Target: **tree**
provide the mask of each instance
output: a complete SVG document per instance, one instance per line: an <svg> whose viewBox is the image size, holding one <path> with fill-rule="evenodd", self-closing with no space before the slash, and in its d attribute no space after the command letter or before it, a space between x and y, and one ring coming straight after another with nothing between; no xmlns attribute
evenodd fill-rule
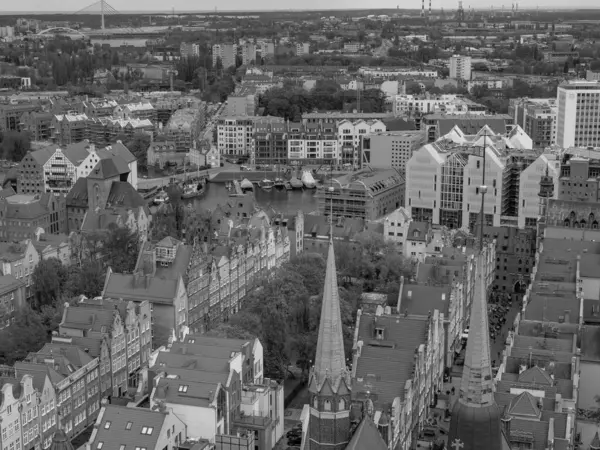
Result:
<svg viewBox="0 0 600 450"><path fill-rule="evenodd" d="M47 342L48 336L48 331L43 324L40 315L29 307L25 306L16 312L13 323L8 327L0 331L0 360L3 364L7 364L11 365L15 362L24 359L31 352L38 351Z"/></svg>
<svg viewBox="0 0 600 450"><path fill-rule="evenodd" d="M31 141L29 133L25 132L8 131L3 134L0 133L0 145L2 156L2 158L11 161L20 162L26 154L27 152L31 150Z"/></svg>
<svg viewBox="0 0 600 450"><path fill-rule="evenodd" d="M34 298L34 302L32 306L36 309L40 310L43 305L52 305L61 295L66 281L67 275L66 269L58 259L54 258L48 258L40 261L35 268L32 275L32 291Z"/></svg>
<svg viewBox="0 0 600 450"><path fill-rule="evenodd" d="M64 297L71 298L80 295L84 295L89 298L92 298L101 295L104 282L104 269L101 263L96 260L84 260L80 266L76 265L72 265L67 268L67 277L64 289Z"/></svg>
<svg viewBox="0 0 600 450"><path fill-rule="evenodd" d="M119 273L131 273L135 267L139 250L139 238L138 234L125 227L118 227L111 223L103 248L103 253L106 261L113 271Z"/></svg>
<svg viewBox="0 0 600 450"><path fill-rule="evenodd" d="M147 152L151 142L151 136L148 134L139 132L134 134L132 138L125 143L125 145L136 158L137 158L138 166L144 170L147 170Z"/></svg>

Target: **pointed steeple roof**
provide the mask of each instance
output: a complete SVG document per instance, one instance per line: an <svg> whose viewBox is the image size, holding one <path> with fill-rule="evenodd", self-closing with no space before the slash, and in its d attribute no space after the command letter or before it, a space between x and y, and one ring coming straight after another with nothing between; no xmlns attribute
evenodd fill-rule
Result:
<svg viewBox="0 0 600 450"><path fill-rule="evenodd" d="M593 439L590 444L590 449L592 450L596 450L600 449L600 437L598 432L597 430L593 438Z"/></svg>
<svg viewBox="0 0 600 450"><path fill-rule="evenodd" d="M347 376L343 337L339 295L333 240L330 239L325 278L317 346L315 363L312 375L313 379L310 385L312 389L320 390L326 379L330 380L331 386L335 391L339 385L339 381Z"/></svg>
<svg viewBox="0 0 600 450"><path fill-rule="evenodd" d="M460 401L471 406L484 406L494 403L493 390L493 384L490 353L489 332L486 295L487 291L483 270L485 262L481 254L477 264L478 290L473 301L470 319L469 337L465 353L465 359L460 389L461 396Z"/></svg>
<svg viewBox="0 0 600 450"><path fill-rule="evenodd" d="M448 436L448 442L452 442L451 447L455 446L463 450L502 450L505 446L505 440L501 428L501 412L494 399L493 392L493 383L490 354L487 306L487 293L484 270L485 266L485 251L478 256L477 267L477 280L475 296L471 308L469 335L466 348L463 375L461 380L459 400L454 404Z"/></svg>

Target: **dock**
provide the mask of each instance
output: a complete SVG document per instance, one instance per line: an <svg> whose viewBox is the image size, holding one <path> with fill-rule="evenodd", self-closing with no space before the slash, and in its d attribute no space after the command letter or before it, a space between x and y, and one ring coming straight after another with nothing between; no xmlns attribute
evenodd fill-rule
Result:
<svg viewBox="0 0 600 450"><path fill-rule="evenodd" d="M214 183L223 183L232 182L236 180L239 182L245 178L254 184L255 184L266 178L272 180L274 180L277 176L277 171L234 171L236 172L229 171L225 171L217 174L213 177L209 179L209 182Z"/></svg>

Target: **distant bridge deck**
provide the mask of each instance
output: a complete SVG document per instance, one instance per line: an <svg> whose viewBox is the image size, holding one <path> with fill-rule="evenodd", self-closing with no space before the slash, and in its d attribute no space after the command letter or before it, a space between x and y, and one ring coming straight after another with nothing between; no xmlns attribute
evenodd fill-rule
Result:
<svg viewBox="0 0 600 450"><path fill-rule="evenodd" d="M274 181L277 176L277 172L273 171L246 171L242 172L238 171L233 172L231 171L226 171L216 174L213 178L208 179L212 183L224 183L231 182L235 180L242 181L243 179L247 179L253 183L257 183L266 178ZM284 178L284 174L280 174L279 177Z"/></svg>

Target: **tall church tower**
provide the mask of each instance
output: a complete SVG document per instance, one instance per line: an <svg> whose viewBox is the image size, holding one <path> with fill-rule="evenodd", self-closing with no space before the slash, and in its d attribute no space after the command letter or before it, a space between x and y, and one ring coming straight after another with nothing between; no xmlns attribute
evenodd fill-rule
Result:
<svg viewBox="0 0 600 450"><path fill-rule="evenodd" d="M495 401L493 391L493 381L490 356L489 329L486 298L487 292L484 271L484 255L482 251L477 262L477 282L475 296L472 306L469 332L459 396L454 405L451 418L448 439L448 448L455 450L501 450L506 443L504 434L501 430L501 412Z"/></svg>
<svg viewBox="0 0 600 450"><path fill-rule="evenodd" d="M344 450L350 440L350 422L351 390L350 375L346 367L339 296L333 242L330 238L327 263L315 363L309 378L310 410L307 438L309 442L302 447L311 450Z"/></svg>
<svg viewBox="0 0 600 450"><path fill-rule="evenodd" d="M539 206L537 228L537 244L539 244L542 238L546 226L548 203L549 199L553 197L554 193L554 182L552 178L549 174L549 168L547 163L545 173L546 174L541 176L540 183L540 189L538 194L539 200Z"/></svg>

